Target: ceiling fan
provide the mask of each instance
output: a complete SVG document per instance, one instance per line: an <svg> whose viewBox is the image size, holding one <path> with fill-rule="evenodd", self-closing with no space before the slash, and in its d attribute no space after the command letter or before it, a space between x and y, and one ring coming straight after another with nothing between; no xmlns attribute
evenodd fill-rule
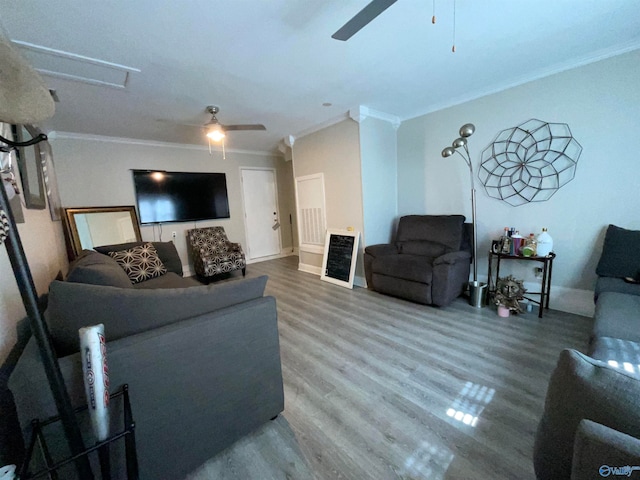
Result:
<svg viewBox="0 0 640 480"><path fill-rule="evenodd" d="M211 119L204 125L205 135L210 139L216 142L221 140L226 136L226 132L233 131L246 131L250 130L259 131L263 131L267 128L261 124L244 124L224 125L220 123L216 116L219 111L219 106L207 106L206 111L212 115Z"/></svg>
<svg viewBox="0 0 640 480"><path fill-rule="evenodd" d="M331 36L337 40L346 41L367 25L398 0L373 0Z"/></svg>

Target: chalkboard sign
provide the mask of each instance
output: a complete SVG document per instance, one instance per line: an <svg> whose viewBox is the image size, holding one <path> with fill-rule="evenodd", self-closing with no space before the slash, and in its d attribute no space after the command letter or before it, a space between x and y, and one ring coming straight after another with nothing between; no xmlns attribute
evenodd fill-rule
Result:
<svg viewBox="0 0 640 480"><path fill-rule="evenodd" d="M359 233L354 231L328 230L326 236L321 279L332 283L350 288L353 288L353 283L358 249Z"/></svg>

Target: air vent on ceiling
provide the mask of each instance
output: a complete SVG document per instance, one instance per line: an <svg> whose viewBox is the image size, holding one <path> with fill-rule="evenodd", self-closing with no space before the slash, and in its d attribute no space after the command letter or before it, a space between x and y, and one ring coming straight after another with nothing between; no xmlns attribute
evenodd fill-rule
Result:
<svg viewBox="0 0 640 480"><path fill-rule="evenodd" d="M107 86L117 88L126 88L130 73L140 73L139 69L59 50L54 49L17 40L12 40L13 44L20 49L23 55L36 71L44 75L96 85Z"/></svg>

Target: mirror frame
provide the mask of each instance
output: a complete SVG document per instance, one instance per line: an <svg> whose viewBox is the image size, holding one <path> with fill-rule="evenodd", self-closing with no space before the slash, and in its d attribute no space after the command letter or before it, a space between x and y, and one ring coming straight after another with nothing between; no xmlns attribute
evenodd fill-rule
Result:
<svg viewBox="0 0 640 480"><path fill-rule="evenodd" d="M24 202L27 209L37 209L41 210L46 208L46 194L42 166L42 154L40 144L38 143L30 146L17 148L17 160L23 192ZM37 128L31 125L12 125L15 140L19 142L23 142L36 137L41 131Z"/></svg>
<svg viewBox="0 0 640 480"><path fill-rule="evenodd" d="M81 244L75 219L75 215L96 213L127 212L130 214L134 230L136 237L136 241L142 241L140 227L136 210L134 206L117 206L113 207L86 207L64 208L64 216L66 227L67 237L70 244L70 254L71 260L75 259L83 249Z"/></svg>

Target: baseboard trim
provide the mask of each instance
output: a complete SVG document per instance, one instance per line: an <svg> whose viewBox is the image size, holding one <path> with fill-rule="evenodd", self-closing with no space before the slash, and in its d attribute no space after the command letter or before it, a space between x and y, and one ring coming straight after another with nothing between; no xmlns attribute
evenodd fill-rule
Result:
<svg viewBox="0 0 640 480"><path fill-rule="evenodd" d="M355 276L354 279L354 283L353 281L354 286L362 287L363 288L367 288L367 285L366 280L364 277L360 276Z"/></svg>
<svg viewBox="0 0 640 480"><path fill-rule="evenodd" d="M595 311L594 296L593 290L574 289L551 284L549 304L550 309L589 317L593 317ZM540 279L533 282L524 282L524 287L529 291L540 292ZM487 282L487 275L478 275L478 281ZM539 298L538 294L531 297L534 298Z"/></svg>
<svg viewBox="0 0 640 480"><path fill-rule="evenodd" d="M301 271L319 276L321 275L322 269L321 267L316 266L307 264L299 263L298 266L298 270Z"/></svg>
<svg viewBox="0 0 640 480"><path fill-rule="evenodd" d="M291 249L284 249L286 250L282 250L280 254L262 257L251 259L247 259L246 262L248 264L257 263L285 257L295 255L295 252L292 252Z"/></svg>
<svg viewBox="0 0 640 480"><path fill-rule="evenodd" d="M561 311L589 317L593 317L595 312L594 291L562 287L551 285L550 308Z"/></svg>

